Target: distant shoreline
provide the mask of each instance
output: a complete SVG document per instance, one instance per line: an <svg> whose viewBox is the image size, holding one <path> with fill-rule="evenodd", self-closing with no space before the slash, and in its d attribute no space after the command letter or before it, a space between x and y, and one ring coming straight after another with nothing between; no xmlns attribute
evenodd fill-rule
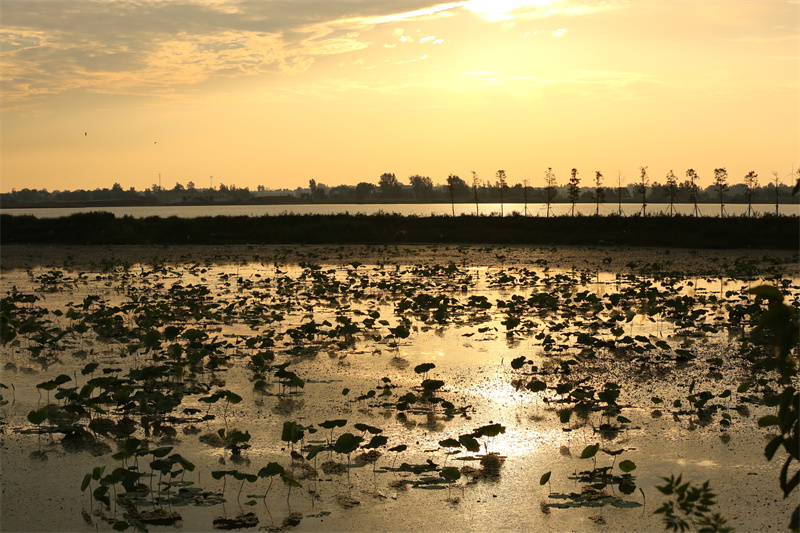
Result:
<svg viewBox="0 0 800 533"><path fill-rule="evenodd" d="M181 206L210 206L233 205L298 205L314 203L303 199L289 196L264 196L235 201L229 200L225 201L197 200L174 202L164 202L152 197L145 197L137 199L101 200L79 201L35 202L7 204L0 203L0 211L7 209L38 209L71 208L118 207L126 207Z"/></svg>
<svg viewBox="0 0 800 533"><path fill-rule="evenodd" d="M111 207L177 207L230 206L285 205L392 205L396 204L419 205L450 205L450 202L441 202L419 201L412 199L393 199L382 202L373 200L367 202L333 201L311 201L307 199L291 196L261 196L238 200L209 200L197 199L175 202L164 202L154 197L145 197L133 199L122 199L71 201L30 202L9 204L0 202L0 211L14 209L94 208ZM615 205L619 203L626 205L641 205L641 200L625 199L621 201L606 202L602 205ZM696 204L705 211L719 210L719 203L705 202ZM796 196L782 201L779 205L794 205L800 203L800 198ZM747 201L726 200L724 205L747 205ZM572 202L557 199L551 203L554 205L568 205ZM454 201L455 205L475 205L474 201ZM594 202L577 201L575 205L595 205ZM478 205L494 205L500 203L485 201ZM544 203L529 201L529 205L539 205ZM753 205L773 205L775 204L759 202ZM505 202L509 204L516 204L521 202ZM651 206L655 202L647 202ZM685 205L686 201L679 204Z"/></svg>

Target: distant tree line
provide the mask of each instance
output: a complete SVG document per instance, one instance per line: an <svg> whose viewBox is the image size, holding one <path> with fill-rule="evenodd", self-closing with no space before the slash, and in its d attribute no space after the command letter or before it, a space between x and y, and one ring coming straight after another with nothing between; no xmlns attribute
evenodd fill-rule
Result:
<svg viewBox="0 0 800 533"><path fill-rule="evenodd" d="M546 203L548 217L552 203L572 203L572 214L576 203L595 203L598 209L602 203L642 203L642 214L647 214L648 203L670 204L670 215L676 203L700 204L719 203L723 217L725 204L763 204L798 203L798 197L792 195L794 181L800 182L800 169L791 176L791 185L783 183L787 176L780 178L776 172L762 184L754 171L744 175L740 183L729 184L725 168L714 169L714 184L704 188L698 187L699 175L691 168L680 176L671 171L660 181L652 179L644 165L637 183L622 184L620 179L607 181L601 171L593 171L586 180L590 185L582 185L583 177L575 167L561 185L551 167L546 170L542 178L542 186L532 186L528 180L511 185L505 171L500 169L489 179L482 179L473 171L468 181L457 175L449 175L444 184L434 184L429 176L412 175L404 183L393 173L382 173L377 183L361 182L356 185L328 186L311 179L308 187L291 190L271 191L260 184L255 191L221 183L215 187L199 188L191 181L185 185L177 183L169 189L156 184L142 192L132 188L125 190L118 182L108 189L51 191L26 188L0 194L0 205L7 207L65 202L140 201L147 198L154 203L172 204L227 203L247 202L266 196L286 196L299 203L475 203L477 213L481 203L501 203L521 203Z"/></svg>
<svg viewBox="0 0 800 533"><path fill-rule="evenodd" d="M469 183L457 175L449 175L444 184L436 185L429 176L413 175L408 178L408 183L401 182L394 173L383 173L377 183L361 182L354 186L342 185L331 187L310 179L308 190L300 190L300 197L313 203L370 203L393 202L426 203L554 203L625 203L696 204L719 203L730 203L747 204L796 203L798 199L792 197L793 184L784 184L776 172L764 186L759 183L757 174L751 170L739 184L728 184L726 169L715 169L714 184L702 189L697 184L699 176L692 168L687 171L682 181L671 170L665 177L663 183L656 181L650 183L646 167L641 167L641 180L631 184L614 183L604 185L601 171L593 172L591 186L582 186L579 171L573 168L566 183L559 185L555 174L550 167L545 173L542 187L531 186L528 179L510 186L505 170L498 170L492 179L482 180L474 171ZM800 179L800 168L792 177L792 181Z"/></svg>
<svg viewBox="0 0 800 533"><path fill-rule="evenodd" d="M0 194L0 204L9 207L15 204L36 204L62 202L86 202L137 201L145 199L149 199L156 203L188 203L225 202L246 200L261 194L266 190L263 186L259 186L256 193L251 192L247 187L239 188L234 185L226 186L223 182L214 188L197 188L191 180L185 186L177 181L173 188L165 188L155 184L143 191L139 191L132 187L126 190L118 183L114 183L111 188L105 188L49 191L45 189L33 189L25 188Z"/></svg>

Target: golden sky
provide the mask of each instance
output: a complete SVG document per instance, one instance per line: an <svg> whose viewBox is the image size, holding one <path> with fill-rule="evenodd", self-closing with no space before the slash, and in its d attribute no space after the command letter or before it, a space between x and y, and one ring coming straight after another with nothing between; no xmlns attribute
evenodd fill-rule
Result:
<svg viewBox="0 0 800 533"><path fill-rule="evenodd" d="M702 186L711 184L715 167L726 167L732 184L754 169L765 184L775 170L788 175L800 162L799 1L681 1L465 0L446 3L411 0L185 0L0 0L2 71L2 192L28 187L55 190L110 187L115 182L142 190L161 180L164 187L192 181L199 187L221 184L276 189L306 187L310 178L328 185L377 182L381 173L392 172L406 184L411 174L427 175L438 185L452 172L470 182L473 170L485 181L504 168L510 185L528 180L531 186L543 186L545 169L552 167L561 185L575 166L586 187L600 169L608 186L637 179L640 166L647 165L651 181L664 182L669 169L682 179L687 168L697 169Z"/></svg>

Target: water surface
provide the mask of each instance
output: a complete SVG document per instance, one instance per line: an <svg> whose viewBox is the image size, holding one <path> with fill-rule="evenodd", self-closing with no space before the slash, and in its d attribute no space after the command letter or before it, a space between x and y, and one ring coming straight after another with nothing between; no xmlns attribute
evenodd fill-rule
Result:
<svg viewBox="0 0 800 533"><path fill-rule="evenodd" d="M408 216L452 215L454 210L456 215L500 215L502 206L498 203L482 203L476 208L475 204L461 203L454 206L450 204L313 204L279 205L154 206L56 208L4 209L0 212L13 215L32 215L39 218L50 218L66 216L73 214L100 211L113 213L117 217L127 216L142 218L155 216L191 218L203 216L263 216L287 214L364 214L369 215L381 213L398 214ZM546 204L505 203L502 207L503 215L548 216ZM599 215L616 215L631 216L642 213L642 204L632 203L615 204L607 203L600 206ZM729 204L724 207L725 216L741 216L746 214L748 206L744 204ZM720 216L720 204L700 204L698 208L701 216ZM785 216L800 216L800 204L781 204L778 213ZM571 214L571 204L559 203L551 205L550 216L559 216ZM646 215L669 214L669 204L647 204ZM575 206L575 214L589 216L597 213L595 204L580 203ZM775 214L775 204L756 204L752 206L755 215ZM674 204L677 214L694 215L694 204Z"/></svg>

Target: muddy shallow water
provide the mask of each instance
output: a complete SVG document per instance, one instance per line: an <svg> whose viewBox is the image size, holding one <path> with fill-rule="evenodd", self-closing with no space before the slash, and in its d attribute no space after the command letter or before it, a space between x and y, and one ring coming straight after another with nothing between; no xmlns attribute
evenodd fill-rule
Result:
<svg viewBox="0 0 800 533"><path fill-rule="evenodd" d="M15 306L16 335L2 346L2 485L0 531L111 531L113 523L157 511L178 521L167 525L147 524L148 531L209 531L239 517L247 529L313 531L663 531L657 508L666 500L655 487L673 473L697 484L709 480L719 502L714 509L739 531L784 530L794 502L783 499L778 484L781 456L768 463L763 451L771 432L756 426L758 417L772 412L752 392L777 387L774 374L757 373L740 344L753 325L739 316L751 301L742 290L764 283L779 284L796 308L799 291L797 255L783 252L501 247L57 247L40 249L8 246L0 259L4 312ZM160 447L191 462L192 470L172 464L173 486L157 490L165 475L149 476L150 451ZM309 453L346 433L365 439L350 455L325 449L307 461ZM105 477L118 467L147 475L133 491ZM300 486L290 487L278 477L235 478L256 473L275 462ZM99 386L79 398L69 396L101 376L117 376L116 391ZM606 485L579 479L578 473L611 466ZM294 444L281 439L285 422L297 422L306 434ZM113 458L130 439L139 439L140 460ZM225 447L219 433L248 432L240 451ZM479 451L439 443L472 434ZM70 418L63 412L67 406L84 406L88 416ZM106 469L81 492L81 482L95 467ZM440 474L456 466L461 476L449 486ZM354 425L382 430L374 452L364 448L376 434ZM601 448L594 458L581 459L581 453L596 442ZM620 390L612 404L598 400L598 393ZM104 482L110 487L106 501L91 496ZM62 375L70 379L47 391L42 385ZM494 437L477 430L497 424L503 429ZM47 420L34 425L28 415L47 411ZM347 420L332 431L319 425L330 420ZM627 459L636 465L626 476L618 465ZM151 368L155 374L147 379L131 371ZM525 387L538 380L547 388L536 392ZM135 402L119 391L126 386L137 395ZM574 409L567 422L560 419L563 409ZM737 392L742 383L753 383L754 390ZM158 404L158 392L176 397ZM414 370L426 362L435 365L426 372ZM549 484L539 484L544 473L551 472ZM228 402L214 392L231 391ZM692 404L702 392L709 401Z"/></svg>

